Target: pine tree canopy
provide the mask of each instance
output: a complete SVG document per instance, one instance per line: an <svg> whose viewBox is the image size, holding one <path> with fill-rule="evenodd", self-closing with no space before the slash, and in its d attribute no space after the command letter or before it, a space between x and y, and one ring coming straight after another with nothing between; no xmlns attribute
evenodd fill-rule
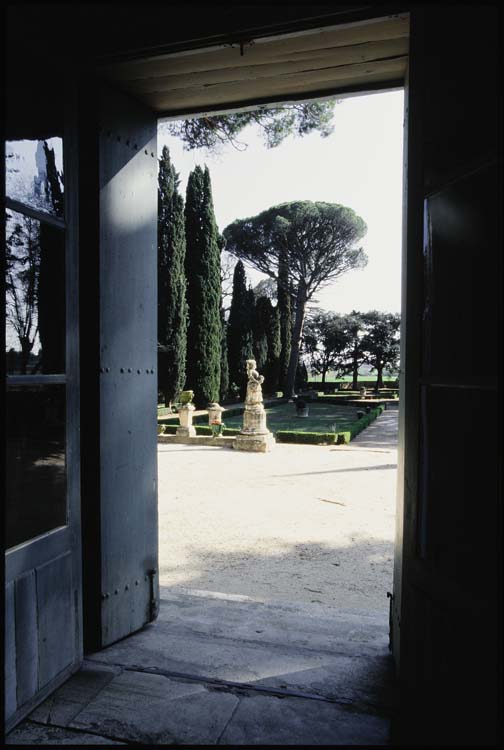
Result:
<svg viewBox="0 0 504 750"><path fill-rule="evenodd" d="M366 223L351 208L326 202L296 201L274 206L254 217L235 221L224 230L227 251L274 279L289 293L292 286L295 296L295 315L286 385L288 396L294 395L296 373L306 308L307 303L318 289L350 270L364 266L368 260L362 248L355 246L367 231ZM282 268L288 268L288 274L282 275Z"/></svg>
<svg viewBox="0 0 504 750"><path fill-rule="evenodd" d="M336 99L323 101L298 103L276 107L264 106L256 110L237 112L225 115L210 115L200 118L187 119L163 124L164 128L173 135L182 139L186 150L205 148L211 151L216 151L222 146L229 143L239 150L244 150L247 145L238 141L238 137L245 127L251 124L256 124L262 132L266 147L271 148L276 147L288 136L292 134L302 137L312 132L319 132L322 137L328 137L333 131L332 120Z"/></svg>

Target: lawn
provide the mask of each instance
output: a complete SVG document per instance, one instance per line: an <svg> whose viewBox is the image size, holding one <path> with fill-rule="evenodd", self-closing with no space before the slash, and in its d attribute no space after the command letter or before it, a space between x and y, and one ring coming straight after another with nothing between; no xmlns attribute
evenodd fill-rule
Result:
<svg viewBox="0 0 504 750"><path fill-rule="evenodd" d="M348 375L337 377L332 372L327 374L325 380L326 384L333 383L347 383L352 382L353 378L352 375ZM358 382L370 382L375 383L377 378L376 374L368 373L370 374L358 374ZM321 375L311 375L308 380L309 384L321 384L322 379ZM398 376L384 375L383 380L384 384L391 383L396 383Z"/></svg>
<svg viewBox="0 0 504 750"><path fill-rule="evenodd" d="M266 409L268 428L274 433L279 430L294 430L302 432L322 432L345 431L349 425L357 420L357 408L353 407L314 403L309 403L309 417L297 417L294 403L288 403ZM241 428L243 421L243 416L226 417L225 412L223 417L226 427L235 428Z"/></svg>

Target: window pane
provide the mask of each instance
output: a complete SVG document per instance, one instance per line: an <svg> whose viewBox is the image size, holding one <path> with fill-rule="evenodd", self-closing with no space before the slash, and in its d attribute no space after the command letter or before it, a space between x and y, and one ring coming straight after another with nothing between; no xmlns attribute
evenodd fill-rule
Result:
<svg viewBox="0 0 504 750"><path fill-rule="evenodd" d="M64 198L64 185L62 139L56 137L45 140L23 140L6 142L6 195L10 198L20 201L34 208L51 213L56 216L63 218Z"/></svg>
<svg viewBox="0 0 504 750"><path fill-rule="evenodd" d="M6 369L8 374L60 374L65 372L65 241L64 232L57 228L11 210L6 212Z"/></svg>
<svg viewBox="0 0 504 750"><path fill-rule="evenodd" d="M7 475L6 540L8 548L33 538L49 530L67 524L66 497L65 433L65 385L51 385L47 386L30 386L8 387L7 394L7 454L6 471Z"/></svg>

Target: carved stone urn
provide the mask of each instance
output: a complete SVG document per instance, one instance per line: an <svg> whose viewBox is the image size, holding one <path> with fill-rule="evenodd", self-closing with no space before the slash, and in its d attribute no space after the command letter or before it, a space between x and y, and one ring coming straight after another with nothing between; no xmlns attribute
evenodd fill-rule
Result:
<svg viewBox="0 0 504 750"><path fill-rule="evenodd" d="M180 392L180 399L181 405L178 410L179 420L179 425L177 428L176 434L183 437L192 437L196 436L196 430L192 423L193 413L195 411L195 407L191 402L194 395L194 391L190 390Z"/></svg>

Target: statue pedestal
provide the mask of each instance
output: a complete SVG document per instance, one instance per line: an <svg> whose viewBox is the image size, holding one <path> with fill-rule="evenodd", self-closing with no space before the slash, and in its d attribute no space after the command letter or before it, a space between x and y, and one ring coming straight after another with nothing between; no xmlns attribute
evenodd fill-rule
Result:
<svg viewBox="0 0 504 750"><path fill-rule="evenodd" d="M273 435L266 427L266 415L263 404L255 403L257 404L246 404L244 413L243 426L242 430L236 437L233 449L250 452L267 452L271 450L275 443Z"/></svg>
<svg viewBox="0 0 504 750"><path fill-rule="evenodd" d="M194 405L190 403L183 405L179 408L179 420L180 424L177 428L176 435L184 437L192 437L196 436L196 430L192 423L193 413L195 409Z"/></svg>

